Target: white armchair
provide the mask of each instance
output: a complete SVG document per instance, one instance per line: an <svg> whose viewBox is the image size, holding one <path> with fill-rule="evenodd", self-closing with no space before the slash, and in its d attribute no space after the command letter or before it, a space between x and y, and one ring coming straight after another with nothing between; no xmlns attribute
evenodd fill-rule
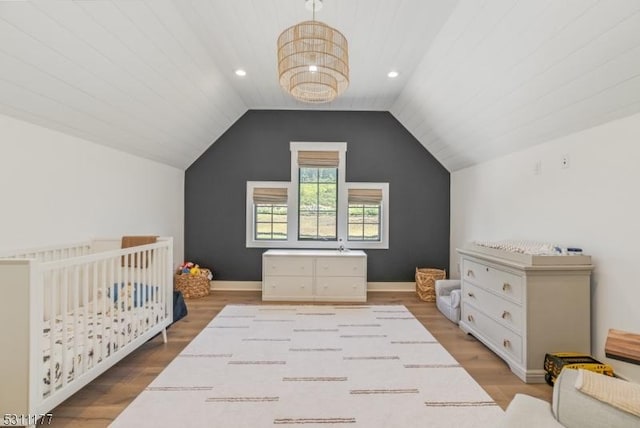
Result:
<svg viewBox="0 0 640 428"><path fill-rule="evenodd" d="M437 308L449 319L457 325L460 319L461 289L460 280L436 280L435 285L436 302Z"/></svg>

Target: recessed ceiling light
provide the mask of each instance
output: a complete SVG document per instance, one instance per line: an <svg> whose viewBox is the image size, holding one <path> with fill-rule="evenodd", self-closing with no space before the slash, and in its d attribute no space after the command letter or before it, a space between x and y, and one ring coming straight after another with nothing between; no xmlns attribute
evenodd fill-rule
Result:
<svg viewBox="0 0 640 428"><path fill-rule="evenodd" d="M241 69L237 69L235 72L236 75L242 77L246 76L246 74L247 74L245 70Z"/></svg>
<svg viewBox="0 0 640 428"><path fill-rule="evenodd" d="M317 72L318 68L317 69L317 65L309 65L309 67L308 68L311 73L313 73Z"/></svg>
<svg viewBox="0 0 640 428"><path fill-rule="evenodd" d="M391 78L395 78L400 74L396 71L391 71L388 73L388 77Z"/></svg>

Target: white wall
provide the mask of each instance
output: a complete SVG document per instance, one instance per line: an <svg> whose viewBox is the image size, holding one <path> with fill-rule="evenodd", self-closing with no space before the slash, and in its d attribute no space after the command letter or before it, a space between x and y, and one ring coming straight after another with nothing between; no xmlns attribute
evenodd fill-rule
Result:
<svg viewBox="0 0 640 428"><path fill-rule="evenodd" d="M175 237L174 257L177 264L184 256L184 171L108 148L88 141L5 116L0 115L0 194L2 198L0 213L0 250L59 244L88 240L93 237L118 237L124 235L136 235L155 234Z"/></svg>
<svg viewBox="0 0 640 428"><path fill-rule="evenodd" d="M596 358L607 361L623 376L640 381L640 366L606 359L603 351L608 328L640 333L640 280L636 276L640 262L640 114L565 137L513 154L453 173L451 179L451 272L459 274L455 248L474 240L529 239L580 247L591 256L595 268L592 279L592 353ZM569 154L569 168L561 169L561 157ZM541 174L534 174L536 162L541 162Z"/></svg>

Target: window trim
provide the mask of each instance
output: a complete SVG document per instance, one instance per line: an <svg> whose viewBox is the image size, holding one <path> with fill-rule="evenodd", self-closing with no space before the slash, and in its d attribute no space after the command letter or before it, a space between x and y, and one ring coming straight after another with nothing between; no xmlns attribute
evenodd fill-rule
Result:
<svg viewBox="0 0 640 428"><path fill-rule="evenodd" d="M389 249L389 183L363 182L354 183L346 182L346 160L347 142L290 142L291 160L290 182L261 181L247 181L246 208L246 248L298 248L335 249L341 244L350 249ZM337 216L337 241L305 240L298 240L298 222L299 176L298 151L338 151L339 155L338 173ZM253 200L252 196L254 187L283 187L288 189L287 214L287 240L254 240L254 234L255 222ZM381 237L380 241L348 241L348 188L381 189L383 196L381 204Z"/></svg>
<svg viewBox="0 0 640 428"><path fill-rule="evenodd" d="M347 142L326 142L322 143L302 142L290 142L291 160L291 181L292 190L289 208L291 214L295 214L290 217L290 228L288 231L291 238L288 248L319 248L336 249L340 238L345 241L346 226L340 215L344 212L344 199L346 195L345 179ZM299 215L298 211L299 193L299 174L298 151L337 151L339 155L339 159L337 175L337 184L338 188L337 197L337 235L338 239L336 241L306 240L298 240L298 223Z"/></svg>

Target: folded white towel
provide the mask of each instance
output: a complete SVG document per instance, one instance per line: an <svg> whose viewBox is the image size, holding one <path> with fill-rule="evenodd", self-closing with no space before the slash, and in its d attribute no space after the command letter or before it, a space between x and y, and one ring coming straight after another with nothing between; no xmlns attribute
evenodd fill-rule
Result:
<svg viewBox="0 0 640 428"><path fill-rule="evenodd" d="M579 391L619 409L640 417L640 385L587 370L580 369L576 380L575 387Z"/></svg>

